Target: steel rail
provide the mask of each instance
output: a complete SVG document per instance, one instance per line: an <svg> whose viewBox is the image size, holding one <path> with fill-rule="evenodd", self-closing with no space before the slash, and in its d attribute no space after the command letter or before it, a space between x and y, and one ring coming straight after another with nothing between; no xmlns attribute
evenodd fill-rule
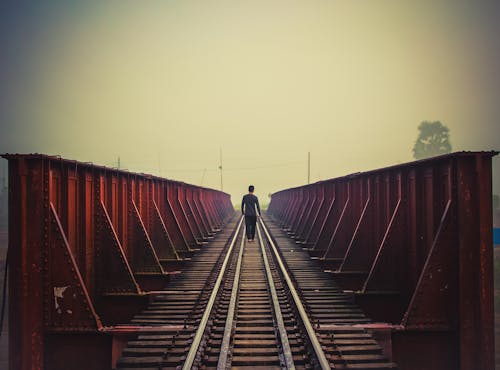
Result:
<svg viewBox="0 0 500 370"><path fill-rule="evenodd" d="M210 297L203 315L188 353L182 369L185 370L191 369L195 359L211 312L220 286L233 248L235 244L243 221L243 217L242 216L239 222L235 233L227 252L220 271Z"/></svg>
<svg viewBox="0 0 500 370"><path fill-rule="evenodd" d="M226 369L230 343L233 326L234 315L236 307L236 303L239 289L239 284L242 261L244 245L245 245L245 240L244 236L246 227L244 225L243 230L243 236L241 242L233 284L232 288L230 301L224 332L223 340L221 346L217 367L218 370Z"/></svg>
<svg viewBox="0 0 500 370"><path fill-rule="evenodd" d="M301 318L308 335L317 358L321 369L332 369L321 346L311 323L310 322L303 305L291 279L282 261L282 260L266 226L260 217L260 222L275 256L284 278L287 284Z"/></svg>
<svg viewBox="0 0 500 370"><path fill-rule="evenodd" d="M286 328L284 323L279 301L278 298L268 259L259 225L256 225L259 238L259 242L265 267L268 284L272 299L273 305L274 314L278 328L286 368L290 370L294 370L295 367L293 359L293 355L288 339Z"/></svg>

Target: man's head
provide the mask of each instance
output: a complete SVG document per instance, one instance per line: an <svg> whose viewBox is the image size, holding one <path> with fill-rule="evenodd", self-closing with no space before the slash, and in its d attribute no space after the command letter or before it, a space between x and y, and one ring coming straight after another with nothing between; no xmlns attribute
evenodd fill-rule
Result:
<svg viewBox="0 0 500 370"><path fill-rule="evenodd" d="M253 193L254 191L254 186L252 185L251 184L248 188L249 193Z"/></svg>

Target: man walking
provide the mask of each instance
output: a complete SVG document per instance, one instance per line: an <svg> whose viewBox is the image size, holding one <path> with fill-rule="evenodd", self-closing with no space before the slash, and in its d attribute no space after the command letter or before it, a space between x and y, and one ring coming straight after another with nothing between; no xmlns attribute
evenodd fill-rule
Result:
<svg viewBox="0 0 500 370"><path fill-rule="evenodd" d="M256 227L257 215L260 216L260 209L258 199L253 193L254 191L254 186L250 185L248 189L249 193L243 196L241 208L242 213L245 217L245 221L247 238L250 242L254 240L255 232Z"/></svg>

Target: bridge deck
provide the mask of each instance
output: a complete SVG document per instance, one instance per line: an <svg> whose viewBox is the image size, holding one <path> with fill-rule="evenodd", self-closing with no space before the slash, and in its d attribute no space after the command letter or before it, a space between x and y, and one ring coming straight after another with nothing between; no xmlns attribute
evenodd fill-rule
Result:
<svg viewBox="0 0 500 370"><path fill-rule="evenodd" d="M146 309L135 315L130 324L139 326L137 337L129 341L117 363L117 369L126 370L137 368L152 370L160 367L164 369L183 367L189 351L194 344L192 340L207 308L210 292L216 296L213 310L208 319L212 324L205 329L203 344L193 351L197 353L192 365L208 369L223 366L230 368L310 368L321 366L309 346L303 324L292 299L286 294L290 290L282 276L283 272L289 274L305 308L310 325L324 352L327 368L389 369L396 368L395 364L389 361L390 345L384 342L386 354L371 333L379 334L372 322L355 304L353 294L343 292L335 283L330 274L325 273L318 262L310 259L308 253L294 243L285 233L275 226L268 226L271 236L288 271L280 271L268 241L259 227L259 238L254 242L245 241L243 229L235 236L227 230L201 249L183 268L183 272L165 286L167 293L157 293ZM220 272L217 261L224 257L226 253L231 253L230 262L222 280L220 295L214 290L215 279ZM231 250L225 250L233 237L238 244ZM229 312L231 295L235 298L234 312ZM227 336L227 348L221 350L223 341ZM220 353L227 353L220 365ZM237 228L233 221L227 228L232 229ZM238 257L241 268L236 270ZM228 328L228 317L232 318ZM378 329L385 326L379 324Z"/></svg>
<svg viewBox="0 0 500 370"><path fill-rule="evenodd" d="M272 356L275 365L290 368L295 366L369 368L398 366L402 369L494 369L493 253L491 187L491 159L496 152L462 152L288 189L273 194L259 252L254 244L238 243L238 232L228 245L234 211L229 194L184 183L41 155L4 155L9 161L9 370L109 369L120 358L121 367L181 366L182 361L215 366L216 348L226 335L221 332L231 285L223 273L234 275L236 251L249 247L243 255L240 299L234 305L234 328L245 336L221 350L244 366L247 351L264 365ZM254 298L246 287L266 283L267 292ZM266 334L275 347L252 347L255 339ZM252 298L256 304L249 320L241 320L250 311ZM204 304L213 305L214 318ZM258 275L264 265L271 272ZM235 252L223 253L231 245ZM268 324L271 311L273 326Z"/></svg>

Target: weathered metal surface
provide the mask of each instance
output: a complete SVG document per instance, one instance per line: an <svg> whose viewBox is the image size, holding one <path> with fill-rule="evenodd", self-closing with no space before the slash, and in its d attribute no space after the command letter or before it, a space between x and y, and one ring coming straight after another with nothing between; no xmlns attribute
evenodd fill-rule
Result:
<svg viewBox="0 0 500 370"><path fill-rule="evenodd" d="M392 369L399 368L399 364L393 363L390 348L391 341L387 334L392 326L384 324L375 324L356 306L352 292L343 292L339 287L321 267L318 260L308 258L308 253L285 235L275 224L266 222L266 229L271 235L269 243L273 251L277 251L299 298L302 303L303 309L295 310L296 317L306 314L311 324L307 330L312 334L307 337L316 336L319 342L315 346L309 345L310 351L315 347L323 351L328 362L332 368L341 368ZM319 368L320 363L316 362L311 364L313 368ZM290 296L296 295L290 292Z"/></svg>
<svg viewBox="0 0 500 370"><path fill-rule="evenodd" d="M202 248L188 263L188 270L178 278L168 291L157 292L147 307L134 317L130 324L138 325L112 329L115 354L122 352L121 358L114 355L117 369L138 368L152 370L163 368L239 368L243 369L266 368L319 368L323 369L340 368L394 369L398 366L391 360L390 335L391 326L374 324L354 305L352 295L342 292L317 263L306 258L308 254L293 243L274 225L266 226L262 222L257 226L258 242L246 242L241 218L239 222L231 222L235 231L226 230L215 238L209 248ZM381 346L375 339L381 340Z"/></svg>
<svg viewBox="0 0 500 370"><path fill-rule="evenodd" d="M211 330L213 326L213 321L207 321L207 305L215 299L216 284L234 233L232 226L236 227L235 217L225 229L214 238L208 248L203 248L188 261L182 274L176 276L168 285L167 290L152 293L149 305L139 313L131 320L128 329L121 333L113 330L113 337L118 336L116 351L124 350L119 358L115 358L117 368L141 367L145 369L172 368L181 367L188 359L188 352L193 345L198 348L197 344L206 345L205 337L201 322L207 322L207 330ZM189 356L189 361L199 359L195 348L191 353L194 357ZM137 332L130 338L125 338L134 331ZM214 307L212 311L219 311L220 307Z"/></svg>
<svg viewBox="0 0 500 370"><path fill-rule="evenodd" d="M181 183L173 183L167 190L167 195L174 214L176 219L178 223L184 238L188 244L189 248L195 248L202 243L197 239L197 236L193 230L191 219L186 212L187 204L185 196L185 191L183 188Z"/></svg>
<svg viewBox="0 0 500 370"><path fill-rule="evenodd" d="M230 354L230 346L233 335L233 329L238 297L240 280L242 260L243 255L245 238L241 238L240 244L240 248L237 254L238 255L234 275L230 298L229 301L224 328L224 333L222 337L217 364L217 369L219 370L226 369L228 362L228 357ZM245 233L245 227L242 232Z"/></svg>
<svg viewBox="0 0 500 370"><path fill-rule="evenodd" d="M321 345L316 336L311 319L306 312L303 304L296 289L291 277L290 277L267 228L261 218L259 221L262 228L275 255L276 263L280 268L283 279L287 286L290 294L295 304L298 318L299 316L300 318L309 338L317 360L316 367L323 369L331 368L329 362ZM262 237L260 231L260 227L258 227L259 239L262 244Z"/></svg>
<svg viewBox="0 0 500 370"><path fill-rule="evenodd" d="M374 366L394 368L396 362L401 369L494 369L491 208L491 159L495 152L454 154L330 180L273 194L270 211L285 232L272 225L266 246L276 251L276 260L269 260L295 363L304 364L312 348L301 334L303 324L297 325L298 313L292 314L291 286L285 290L276 266L279 255L304 311L330 365L341 367L361 361L371 361ZM119 366L168 367L182 364L216 282L226 242L219 239L190 260L180 279L175 270L210 240L233 211L227 194L174 181L40 155L4 155L9 160L10 206L10 369L110 368L124 350ZM226 279L212 311L216 316L207 320L209 336L204 336L196 360L206 364L217 360L230 282ZM256 266L256 248L243 255L244 282L262 282L262 267ZM237 353L249 352L237 361L247 365L253 355L265 360L264 350L242 341ZM259 330L273 330L250 318L234 325L247 333L252 325ZM140 339L129 341L134 334L108 326L127 322ZM307 253L318 258L328 274L306 257ZM145 293L162 286L169 279L169 291ZM137 325L162 325L149 331L137 330ZM351 290L343 293L332 279ZM245 301L254 299L247 289ZM389 324L372 324L370 318ZM353 298L367 314L358 310Z"/></svg>
<svg viewBox="0 0 500 370"><path fill-rule="evenodd" d="M393 334L394 357L402 369L494 369L493 314L491 176L491 159L497 152L461 152L420 161L353 175L286 190L273 194L269 211L297 242L309 248L311 255L320 257L325 267L331 269L333 277L346 288L355 291L359 303L372 318L398 325L398 332ZM407 356L411 351L430 354L415 361L415 356ZM413 343L418 344L414 350L407 348ZM311 203L311 197L317 197L319 201ZM312 203L317 211L309 211ZM311 232L303 233L309 227Z"/></svg>
<svg viewBox="0 0 500 370"><path fill-rule="evenodd" d="M86 350L78 346L87 343L90 357L94 352L97 359L110 359L112 342L103 331L103 326L127 321L148 302L145 291L163 286L169 278L170 263L179 263L190 251L190 245L210 236L212 229L208 224L209 218L214 226L220 226L233 211L228 194L143 174L138 174L42 155L3 154L9 162L9 243L10 257L9 280L10 370L61 369L62 357L74 360L64 364L75 369L89 368L89 362L81 361ZM60 349L65 352L59 356L53 355ZM110 368L108 363L98 368ZM91 344L102 343L101 347Z"/></svg>
<svg viewBox="0 0 500 370"><path fill-rule="evenodd" d="M238 237L238 233L242 224L243 219L242 217L238 223L236 231L233 236L227 251L224 256L224 259L218 272L209 298L199 323L189 351L183 364L183 369L191 369L199 350L200 344L207 328L208 321L218 294L219 292L219 288L222 284L224 275L226 271L226 267L229 261L233 249Z"/></svg>

